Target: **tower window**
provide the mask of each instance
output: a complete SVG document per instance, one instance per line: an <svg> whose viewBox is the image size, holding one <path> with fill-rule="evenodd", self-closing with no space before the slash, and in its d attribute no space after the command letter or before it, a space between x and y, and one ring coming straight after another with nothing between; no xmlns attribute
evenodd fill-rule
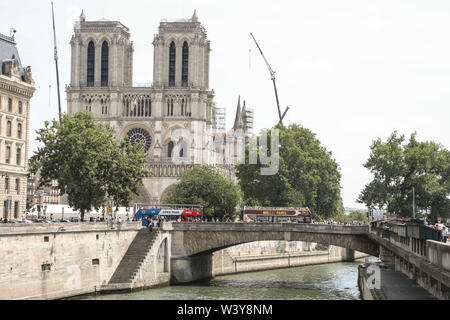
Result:
<svg viewBox="0 0 450 320"><path fill-rule="evenodd" d="M11 112L12 110L12 100L10 97L8 100L8 111Z"/></svg>
<svg viewBox="0 0 450 320"><path fill-rule="evenodd" d="M109 55L109 49L108 44L105 40L102 45L101 58L101 86L107 86L108 84L108 75Z"/></svg>
<svg viewBox="0 0 450 320"><path fill-rule="evenodd" d="M93 41L90 41L88 45L87 56L87 86L93 86L94 84L94 78L95 58L95 47Z"/></svg>
<svg viewBox="0 0 450 320"><path fill-rule="evenodd" d="M188 64L189 50L187 42L186 41L183 43L182 54L182 80L181 78L182 85L183 87L188 85Z"/></svg>
<svg viewBox="0 0 450 320"><path fill-rule="evenodd" d="M169 50L169 86L175 86L175 66L176 52L175 43L173 42L171 42Z"/></svg>
<svg viewBox="0 0 450 320"><path fill-rule="evenodd" d="M17 135L20 140L22 137L22 124L20 123L18 123L17 128Z"/></svg>
<svg viewBox="0 0 450 320"><path fill-rule="evenodd" d="M18 104L18 110L19 114L22 114L22 108L23 110L22 105L22 101L19 101Z"/></svg>

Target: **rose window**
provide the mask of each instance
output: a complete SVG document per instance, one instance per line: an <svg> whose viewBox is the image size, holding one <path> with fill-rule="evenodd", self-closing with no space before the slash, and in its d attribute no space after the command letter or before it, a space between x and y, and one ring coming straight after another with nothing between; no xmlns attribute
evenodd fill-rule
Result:
<svg viewBox="0 0 450 320"><path fill-rule="evenodd" d="M137 143L141 141L144 141L145 150L147 153L150 148L152 139L150 135L145 129L139 128L134 128L127 132L128 139L132 144Z"/></svg>

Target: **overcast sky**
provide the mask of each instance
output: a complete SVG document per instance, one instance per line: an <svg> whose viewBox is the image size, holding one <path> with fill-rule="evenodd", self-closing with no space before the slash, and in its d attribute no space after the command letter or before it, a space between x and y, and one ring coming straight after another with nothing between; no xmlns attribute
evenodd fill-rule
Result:
<svg viewBox="0 0 450 320"><path fill-rule="evenodd" d="M420 141L431 140L438 142L448 149L450 144L450 1L379 0L375 1L356 0L272 1L150 0L146 1L124 0L69 1L54 0L60 73L62 109L66 111L64 86L70 82L70 40L75 22L84 8L87 21L103 18L120 21L129 28L135 48L133 82L152 82L153 54L152 40L161 19L190 18L196 8L200 22L206 27L211 44L210 85L216 94L215 100L218 106L227 107L227 128L232 127L238 94L255 110L255 132L275 125L278 116L272 83L267 69L249 34L253 33L277 76L277 84L281 107L291 106L284 123L298 123L312 131L340 165L342 176L342 195L345 206L364 207L356 202L359 193L371 179L371 175L362 165L369 157L371 141L379 137L384 140L395 130L408 136L416 130ZM57 116L56 78L53 57L53 40L50 1L34 0L0 0L0 33L8 35L11 27L17 30L15 37L23 66L31 65L37 88L31 103L30 156L37 148L35 130L43 126L44 121Z"/></svg>

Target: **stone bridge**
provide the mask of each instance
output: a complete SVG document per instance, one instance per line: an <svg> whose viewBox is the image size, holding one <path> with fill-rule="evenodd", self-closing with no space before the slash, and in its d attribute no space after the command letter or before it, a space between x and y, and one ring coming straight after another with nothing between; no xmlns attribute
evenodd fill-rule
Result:
<svg viewBox="0 0 450 320"><path fill-rule="evenodd" d="M258 241L279 240L312 242L343 247L376 256L379 254L379 245L368 237L368 226L350 226L280 223L163 223L162 230L171 232L171 282L176 283L184 283L211 277L212 273L212 252L243 243Z"/></svg>

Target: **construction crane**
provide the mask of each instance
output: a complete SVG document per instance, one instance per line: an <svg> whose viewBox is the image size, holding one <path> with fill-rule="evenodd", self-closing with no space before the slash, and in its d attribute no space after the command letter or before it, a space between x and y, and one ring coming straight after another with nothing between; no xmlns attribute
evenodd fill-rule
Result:
<svg viewBox="0 0 450 320"><path fill-rule="evenodd" d="M263 53L256 40L252 33L250 33L263 58L270 73L274 88L277 105L279 117L279 122L282 126L283 125L282 121L284 118L289 108L287 106L283 114L281 114L280 106L279 101L276 85L275 75L275 71L271 68L268 62Z"/></svg>

